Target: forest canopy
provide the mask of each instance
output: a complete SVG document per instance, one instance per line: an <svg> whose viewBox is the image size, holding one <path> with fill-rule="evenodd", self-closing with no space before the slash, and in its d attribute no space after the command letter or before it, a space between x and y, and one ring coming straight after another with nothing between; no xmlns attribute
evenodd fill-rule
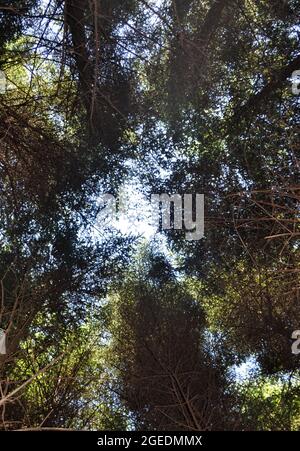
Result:
<svg viewBox="0 0 300 451"><path fill-rule="evenodd" d="M127 431L300 430L300 351L294 343L300 336L300 250L299 245L300 155L299 151L300 97L300 9L298 0L0 0L0 430L54 429ZM190 220L197 218L196 195L204 195L204 237L190 240L176 218L188 223L188 214L180 202L190 200ZM104 221L102 198L108 194L116 200L121 192L127 192L127 201L134 213L132 218ZM152 194L171 196L169 225L154 227L148 214Z"/></svg>

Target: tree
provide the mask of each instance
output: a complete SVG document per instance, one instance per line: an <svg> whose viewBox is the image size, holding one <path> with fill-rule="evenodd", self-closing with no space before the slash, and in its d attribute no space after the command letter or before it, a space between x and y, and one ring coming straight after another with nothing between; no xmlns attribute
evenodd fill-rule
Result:
<svg viewBox="0 0 300 451"><path fill-rule="evenodd" d="M121 429L134 424L139 429L169 430L240 429L297 429L299 360L290 353L292 331L299 328L299 178L298 143L299 103L291 88L291 74L300 67L298 1L209 0L165 0L157 3L147 0L62 0L5 2L0 5L0 67L7 79L7 91L0 94L0 326L7 332L7 354L0 359L2 428L56 427ZM139 178L145 193L205 193L205 238L197 242L183 241L183 232L167 231L165 245L172 254L172 264L158 251L137 251L135 238L125 239L116 232L108 233L97 225L100 193L115 193L126 177ZM254 358L259 368L249 383L238 384L232 366ZM103 339L94 348L88 338L98 331ZM67 347L69 342L80 343L77 349ZM79 418L76 414L79 406L85 406Z"/></svg>
<svg viewBox="0 0 300 451"><path fill-rule="evenodd" d="M169 264L160 255L147 255L147 251L128 274L124 281L112 294L112 299L108 305L109 312L108 319L110 332L112 336L111 352L113 356L112 363L117 369L116 390L128 409L134 413L136 429L159 430L180 430L193 431L229 428L234 428L236 419L232 408L233 396L230 392L228 375L226 371L226 359L219 354L217 347L209 348L205 331L205 315L199 304L188 293L184 286L178 282L170 270Z"/></svg>

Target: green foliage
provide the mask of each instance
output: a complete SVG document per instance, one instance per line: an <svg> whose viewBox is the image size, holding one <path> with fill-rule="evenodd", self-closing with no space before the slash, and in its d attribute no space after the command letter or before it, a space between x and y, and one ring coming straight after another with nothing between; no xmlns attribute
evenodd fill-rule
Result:
<svg viewBox="0 0 300 451"><path fill-rule="evenodd" d="M124 282L114 289L107 306L109 310L108 319L111 336L111 346L112 364L118 369L116 385L120 397L134 414L136 428L155 430L183 430L232 428L234 424L234 413L232 407L233 393L230 394L229 379L226 375L226 363L220 356L216 346L212 349L208 349L205 334L205 315L199 304L188 293L184 286L178 283L170 270L169 264L160 256L151 253L142 257L126 276ZM226 412L226 417L220 412Z"/></svg>
<svg viewBox="0 0 300 451"><path fill-rule="evenodd" d="M1 394L0 405L3 429L58 427L81 429L112 429L181 430L228 429L299 430L299 358L291 353L291 332L300 328L299 291L299 98L291 93L291 74L300 68L299 45L299 1L175 0L171 2L84 0L15 1L3 0L0 6L0 67L7 79L7 91L0 95L0 324L7 332L7 354L0 357ZM140 180L144 193L205 193L205 239L195 242L184 241L180 233L167 232L165 245L137 247L134 238L126 239L116 232L107 233L97 222L100 193L115 193L126 177ZM244 382L237 381L232 368L250 358L256 360L257 371ZM168 246L172 263L161 253Z"/></svg>
<svg viewBox="0 0 300 451"><path fill-rule="evenodd" d="M280 430L299 431L299 383L297 378L291 378L289 381L271 378L260 378L257 380L253 380L240 385L239 390L242 403L242 413L244 424L244 428L248 430L256 430L273 431Z"/></svg>

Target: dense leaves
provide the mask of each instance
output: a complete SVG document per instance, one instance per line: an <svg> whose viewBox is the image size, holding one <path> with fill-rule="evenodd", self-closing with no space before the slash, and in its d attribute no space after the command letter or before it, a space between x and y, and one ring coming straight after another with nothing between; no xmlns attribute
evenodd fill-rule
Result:
<svg viewBox="0 0 300 451"><path fill-rule="evenodd" d="M299 279L299 97L292 92L293 72L300 69L299 40L299 1L193 0L111 0L32 0L15 2L0 0L0 68L6 80L0 95L0 325L7 335L7 353L0 356L0 429L38 428L184 430L264 429L299 430L299 356L291 354L292 332L300 328ZM117 194L123 184L137 184L143 193L205 193L205 237L198 241L186 241L184 231L169 230L151 242L144 237L124 235L99 219L101 194Z"/></svg>

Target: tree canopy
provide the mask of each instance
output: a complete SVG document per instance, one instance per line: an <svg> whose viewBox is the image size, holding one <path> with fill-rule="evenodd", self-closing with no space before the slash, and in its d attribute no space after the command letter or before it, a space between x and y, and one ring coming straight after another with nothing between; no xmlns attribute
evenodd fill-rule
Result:
<svg viewBox="0 0 300 451"><path fill-rule="evenodd" d="M299 102L300 44L299 1L295 0L18 0L0 0L0 196L0 329L5 336L6 352L0 355L0 430L56 428L95 430L201 431L206 430L300 430L300 355L292 354L293 332L300 329L299 205L300 195L299 170ZM150 202L150 194L205 194L204 237L199 240L185 240L185 230L174 230L175 214L171 206L171 229L156 231L149 239L142 230L147 219L143 204L139 205L138 233L123 233L118 225L101 220L103 194L117 195L125 186L136 189ZM134 193L128 201L140 203Z"/></svg>

